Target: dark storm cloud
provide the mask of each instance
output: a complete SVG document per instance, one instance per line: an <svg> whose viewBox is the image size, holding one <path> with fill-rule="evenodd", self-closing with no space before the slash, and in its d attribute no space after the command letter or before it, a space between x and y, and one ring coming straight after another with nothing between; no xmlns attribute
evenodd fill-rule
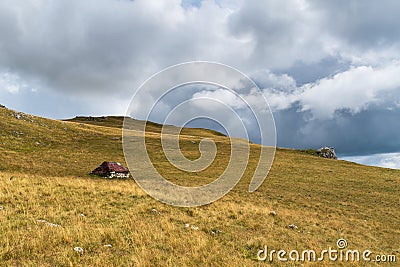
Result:
<svg viewBox="0 0 400 267"><path fill-rule="evenodd" d="M387 153L400 151L400 139L398 135L398 129L400 129L400 123L398 119L400 116L400 109L392 110L372 108L361 112L354 115L344 110L337 112L335 118L324 120L307 120L308 114L297 112L299 106L295 106L290 109L278 111L274 113L277 128L278 138L278 145L285 147L308 148L318 148L326 145L335 147L336 151L341 155L365 155L384 152Z"/></svg>
<svg viewBox="0 0 400 267"><path fill-rule="evenodd" d="M324 28L336 36L345 40L349 43L355 45L370 49L376 49L382 47L397 45L400 40L400 28L397 26L400 22L399 18L400 2L395 0L371 1L342 0L336 1L323 1L311 0L309 2L312 8L316 9L323 14L321 22Z"/></svg>

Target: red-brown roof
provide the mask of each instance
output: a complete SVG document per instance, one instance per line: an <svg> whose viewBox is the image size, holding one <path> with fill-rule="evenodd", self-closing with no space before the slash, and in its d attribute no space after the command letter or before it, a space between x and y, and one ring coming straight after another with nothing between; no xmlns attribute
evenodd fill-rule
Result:
<svg viewBox="0 0 400 267"><path fill-rule="evenodd" d="M129 169L125 167L121 164L118 162L109 162L105 161L98 167L92 171L92 174L96 174L103 175L108 174L112 172L119 173L128 173L129 171Z"/></svg>

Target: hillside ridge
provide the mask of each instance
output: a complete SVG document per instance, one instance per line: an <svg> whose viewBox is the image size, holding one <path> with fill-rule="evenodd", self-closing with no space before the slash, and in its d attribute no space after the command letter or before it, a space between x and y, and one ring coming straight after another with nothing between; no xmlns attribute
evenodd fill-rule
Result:
<svg viewBox="0 0 400 267"><path fill-rule="evenodd" d="M122 128L123 126L124 120L129 120L130 125L134 125L138 127L143 127L143 124L146 124L146 130L159 133L161 132L162 127L181 128L173 125L169 125L161 124L154 122L135 119L125 116L77 116L70 119L66 119L62 121L66 121L78 123L83 123L87 124L103 126L108 127ZM219 136L226 136L224 134L214 130L203 128L182 127L182 134L185 134L187 132L185 129L197 130L198 131L203 131L208 134ZM197 133L200 134L200 132Z"/></svg>

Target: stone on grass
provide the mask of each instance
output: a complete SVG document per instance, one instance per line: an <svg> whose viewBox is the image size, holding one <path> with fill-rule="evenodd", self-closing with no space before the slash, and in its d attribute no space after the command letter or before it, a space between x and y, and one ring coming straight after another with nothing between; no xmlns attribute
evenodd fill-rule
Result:
<svg viewBox="0 0 400 267"><path fill-rule="evenodd" d="M199 230L199 227L195 225L191 225L188 223L186 223L185 226L185 228L189 228L189 227L194 230Z"/></svg>
<svg viewBox="0 0 400 267"><path fill-rule="evenodd" d="M83 248L79 247L74 247L74 251L79 252L77 253L83 254L84 250Z"/></svg>
<svg viewBox="0 0 400 267"><path fill-rule="evenodd" d="M323 147L317 150L317 153L321 156L325 158L336 159L337 159L337 156L333 147L325 147L327 146Z"/></svg>
<svg viewBox="0 0 400 267"><path fill-rule="evenodd" d="M213 229L212 231L211 229L211 235L215 235L223 233L222 232L222 231L217 229Z"/></svg>
<svg viewBox="0 0 400 267"><path fill-rule="evenodd" d="M152 208L151 212L156 214L161 215L161 212L160 212L154 208Z"/></svg>
<svg viewBox="0 0 400 267"><path fill-rule="evenodd" d="M45 220L41 219L40 219L36 221L42 223L43 223L51 227L60 227L60 226L59 224L51 223Z"/></svg>

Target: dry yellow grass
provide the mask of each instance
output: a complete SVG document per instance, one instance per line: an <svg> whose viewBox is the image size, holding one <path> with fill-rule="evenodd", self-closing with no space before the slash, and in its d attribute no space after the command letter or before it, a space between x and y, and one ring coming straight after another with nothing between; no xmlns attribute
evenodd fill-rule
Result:
<svg viewBox="0 0 400 267"><path fill-rule="evenodd" d="M253 145L252 157L246 175L229 194L212 204L195 208L181 208L165 205L146 195L133 180L107 180L87 175L91 170L104 160L124 161L121 148L120 129L111 125L103 126L89 125L71 122L65 123L27 116L17 119L13 111L0 109L0 204L3 208L0 212L0 265L11 266L263 266L267 264L256 259L257 252L266 245L271 249L299 250L310 249L320 250L335 247L338 238L346 238L351 249L369 249L375 253L400 255L400 171L363 166L347 162L323 159L294 150L278 149L273 168L263 185L254 193L247 192L252 170L257 159L257 146ZM208 137L212 137L217 143L220 162L199 175L176 172L160 155L157 159L157 167L173 181L184 184L201 184L211 181L224 168L228 151L227 140L220 136L204 132ZM185 154L194 158L198 156L196 145L185 141L185 135L181 143ZM149 142L154 158L159 155L159 141L155 132ZM201 130L189 130L184 133L192 138L201 138ZM308 266L331 266L330 262L304 263ZM275 260L271 266L290 266L296 263L281 263ZM82 254L74 251L74 247L80 247L84 250ZM299 229L289 229L288 224L295 224ZM59 225L54 227L38 219ZM271 210L276 211L276 217L269 214Z"/></svg>

